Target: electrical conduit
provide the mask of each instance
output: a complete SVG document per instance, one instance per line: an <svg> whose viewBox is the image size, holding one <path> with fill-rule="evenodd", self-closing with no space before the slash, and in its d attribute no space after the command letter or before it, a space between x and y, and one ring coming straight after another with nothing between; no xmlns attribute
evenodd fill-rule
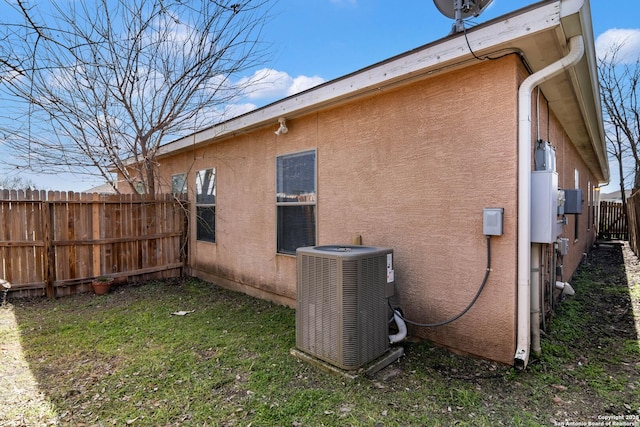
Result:
<svg viewBox="0 0 640 427"><path fill-rule="evenodd" d="M531 149L532 145L531 124L531 96L533 89L537 86L576 64L582 57L584 53L584 41L581 35L572 37L569 41L569 53L564 57L526 78L520 86L518 96L518 242L517 256L518 260L517 279L518 284L517 295L517 331L516 352L514 358L514 366L519 369L526 368L530 354L531 296L532 292L539 292L539 289L531 289L530 283L531 267L531 240L530 236L531 218L531 164L532 158Z"/></svg>

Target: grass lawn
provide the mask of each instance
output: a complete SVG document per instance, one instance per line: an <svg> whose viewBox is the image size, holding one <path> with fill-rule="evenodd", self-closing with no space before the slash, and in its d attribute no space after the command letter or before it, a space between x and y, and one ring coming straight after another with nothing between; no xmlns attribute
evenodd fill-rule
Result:
<svg viewBox="0 0 640 427"><path fill-rule="evenodd" d="M62 425L67 426L449 426L517 426L584 425L611 420L638 422L640 418L640 348L633 313L640 305L640 268L635 257L625 264L621 247L606 245L594 250L572 282L577 295L561 304L550 331L543 338L543 355L522 372L490 362L456 355L425 342L404 342L405 356L372 378L360 377L354 380L319 370L290 355L289 350L295 346L295 311L193 279L120 286L104 297L87 294L53 300L14 300L9 307L0 308L0 387L4 410L0 411L0 426ZM181 310L194 312L181 316L170 314Z"/></svg>

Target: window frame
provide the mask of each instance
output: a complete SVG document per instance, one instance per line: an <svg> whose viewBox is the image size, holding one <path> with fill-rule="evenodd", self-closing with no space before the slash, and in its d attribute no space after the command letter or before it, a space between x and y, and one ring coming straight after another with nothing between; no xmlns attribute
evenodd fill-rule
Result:
<svg viewBox="0 0 640 427"><path fill-rule="evenodd" d="M587 183L587 232L591 231L592 225L592 208L591 210L592 202L592 189L591 180L588 180Z"/></svg>
<svg viewBox="0 0 640 427"><path fill-rule="evenodd" d="M292 207L302 207L306 206L310 207L312 211L313 231L313 240L310 245L314 247L317 243L317 220L318 216L317 212L318 196L317 165L318 158L317 155L317 148L303 150L277 155L275 159L275 215L276 221L275 225L276 253L279 255L291 255L295 256L295 250L290 250L283 247L281 228L281 208ZM280 187L280 165L281 159L292 158L305 155L313 155L313 200L301 201L282 201L279 193Z"/></svg>
<svg viewBox="0 0 640 427"><path fill-rule="evenodd" d="M195 225L196 229L195 236L198 242L216 243L216 219L217 185L217 171L215 167L208 168L196 171L195 176L195 183L194 187L195 199L194 203L195 205ZM210 190L213 194L204 194L200 193L203 183L198 182L202 173L206 174L207 171L212 171L213 181L212 187ZM206 223L206 218L203 219L201 212L211 212L213 220L213 224L210 225L211 230L205 230L201 232L201 225L203 220ZM206 196L212 200L202 200L202 196Z"/></svg>

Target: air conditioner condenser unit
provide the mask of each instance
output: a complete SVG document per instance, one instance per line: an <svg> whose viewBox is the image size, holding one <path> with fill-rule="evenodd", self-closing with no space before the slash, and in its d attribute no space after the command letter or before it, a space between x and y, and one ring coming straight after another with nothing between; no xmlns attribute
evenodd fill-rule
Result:
<svg viewBox="0 0 640 427"><path fill-rule="evenodd" d="M296 346L301 351L345 370L357 369L383 355L389 348L388 324L390 312L387 301L393 294L393 249L363 246L327 245L297 249Z"/></svg>

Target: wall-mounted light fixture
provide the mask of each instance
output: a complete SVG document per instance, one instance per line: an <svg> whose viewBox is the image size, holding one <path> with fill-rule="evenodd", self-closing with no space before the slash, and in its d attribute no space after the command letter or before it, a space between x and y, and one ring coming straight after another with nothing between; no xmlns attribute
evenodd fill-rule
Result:
<svg viewBox="0 0 640 427"><path fill-rule="evenodd" d="M282 117L278 119L278 121L280 125L277 131L275 131L275 134L279 136L279 135L286 134L288 131L288 129L286 125L286 119Z"/></svg>

